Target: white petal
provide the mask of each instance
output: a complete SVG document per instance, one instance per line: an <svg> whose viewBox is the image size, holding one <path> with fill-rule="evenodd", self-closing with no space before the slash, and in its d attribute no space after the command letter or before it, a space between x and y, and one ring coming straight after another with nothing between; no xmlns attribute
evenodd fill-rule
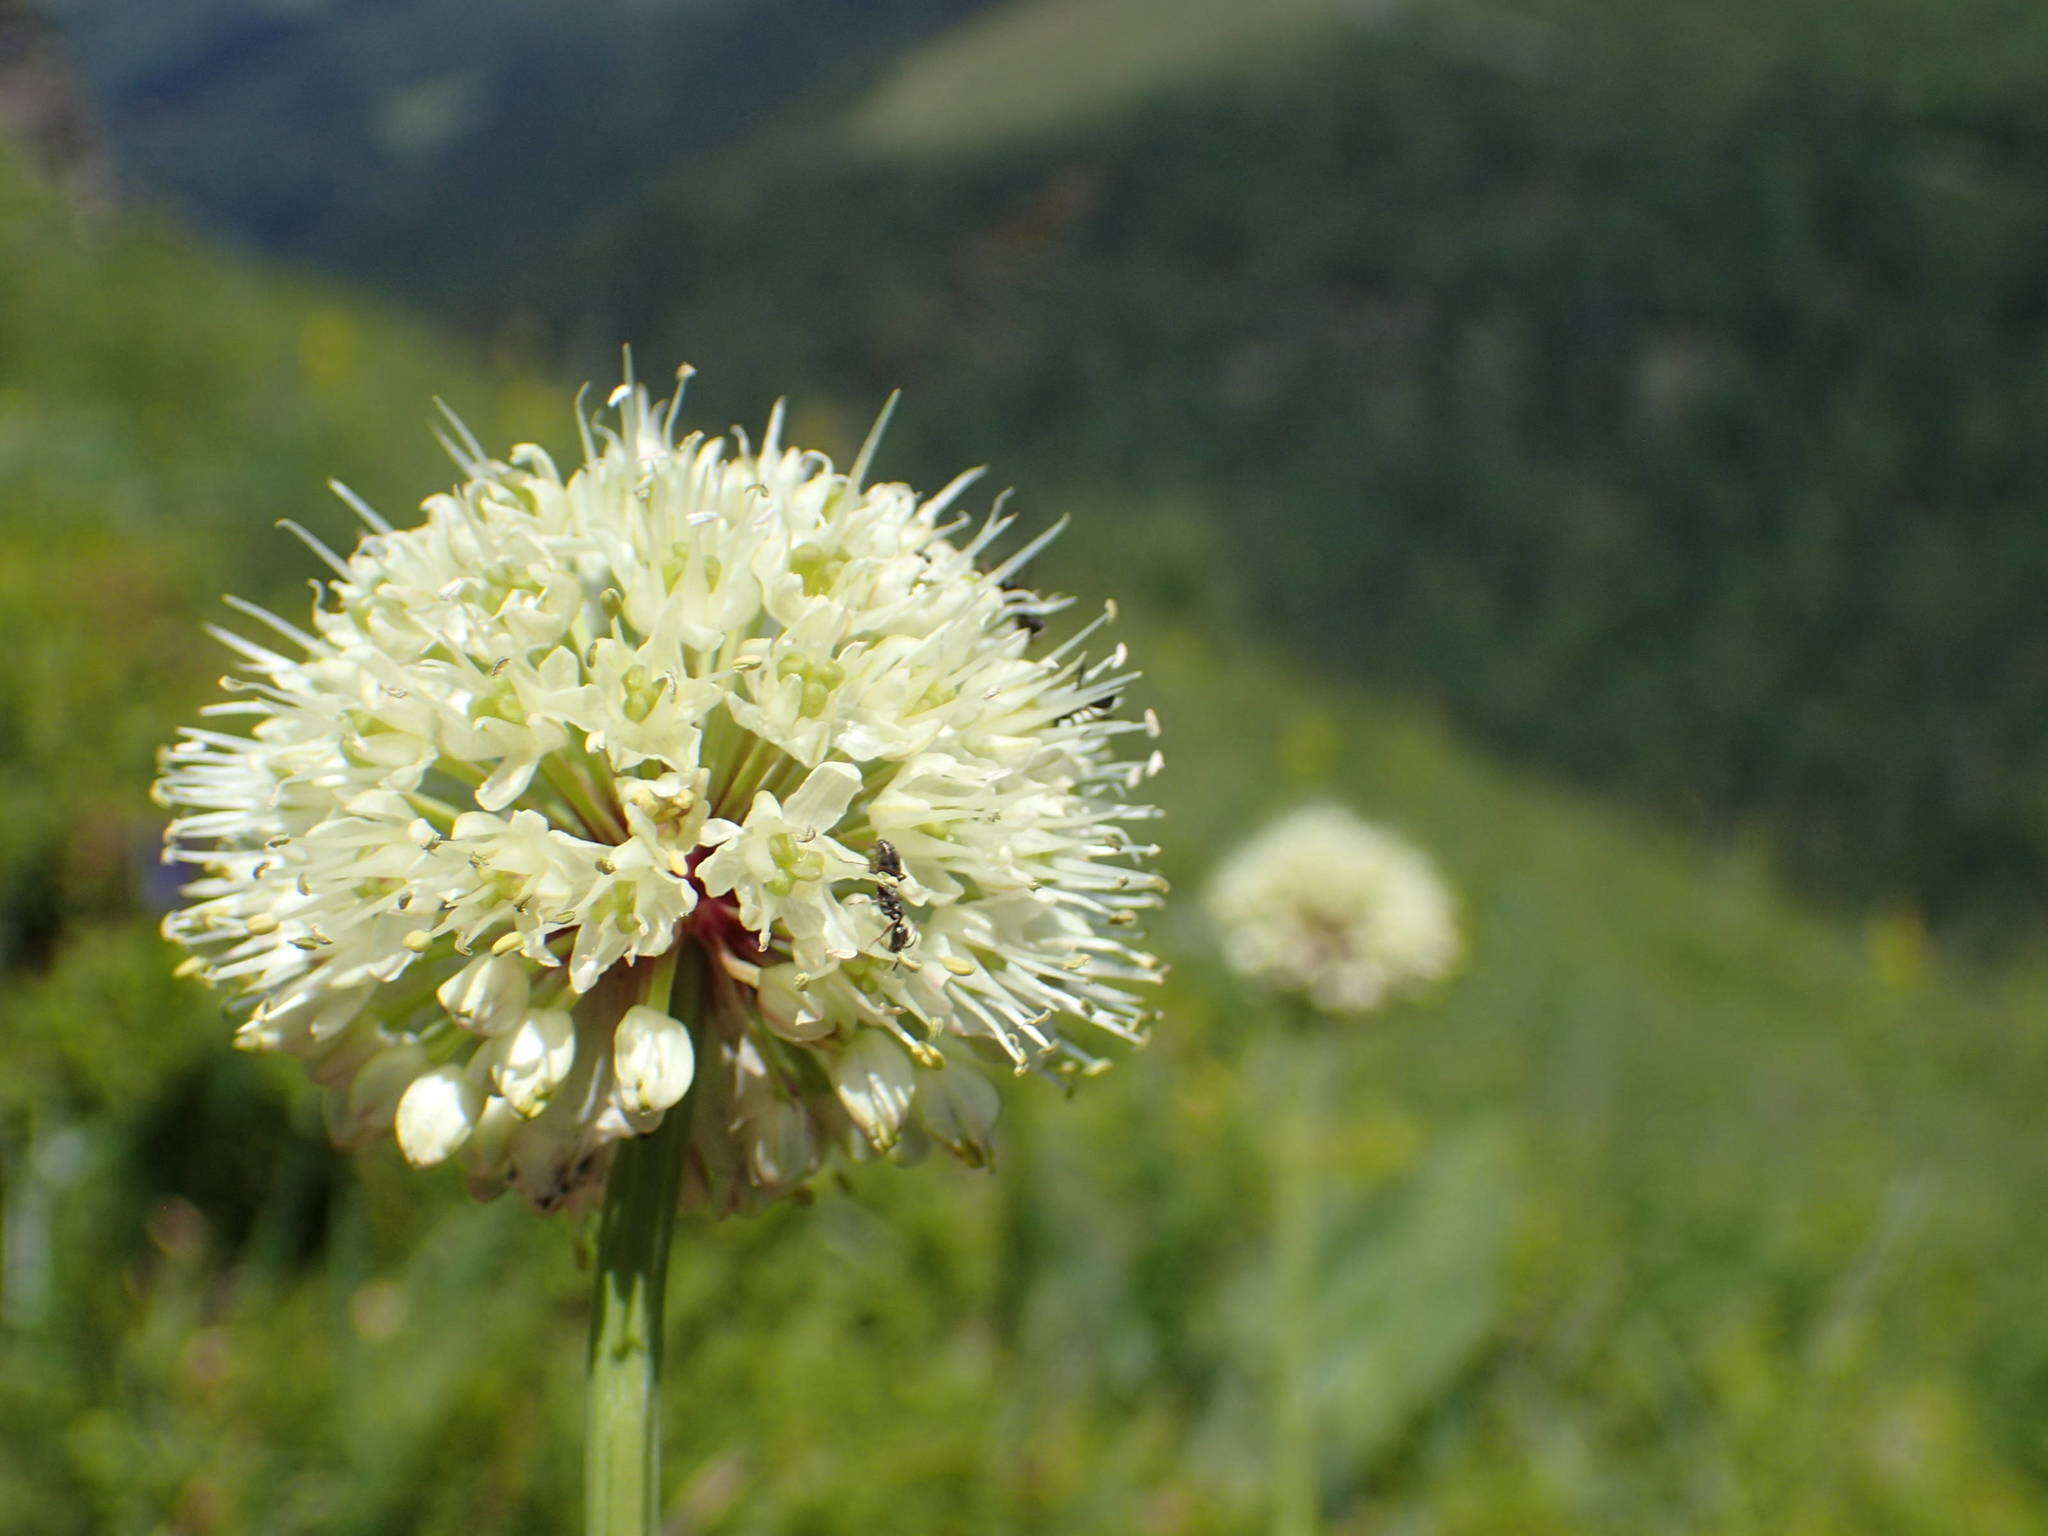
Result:
<svg viewBox="0 0 2048 1536"><path fill-rule="evenodd" d="M863 782L861 773L849 764L829 761L814 769L782 808L783 818L793 827L827 831L837 823Z"/></svg>
<svg viewBox="0 0 2048 1536"><path fill-rule="evenodd" d="M259 1051L283 1050L303 1055L334 1038L355 1018L372 995L372 988L365 987L336 992L320 990L308 991L288 1006L277 1008L261 1007L236 1031L235 1044L240 1048Z"/></svg>
<svg viewBox="0 0 2048 1536"><path fill-rule="evenodd" d="M501 810L519 797L530 784L538 765L537 753L505 757L475 793L476 802L483 810L493 812Z"/></svg>
<svg viewBox="0 0 2048 1536"><path fill-rule="evenodd" d="M570 985L578 994L588 992L602 975L629 951L633 941L625 931L606 922L602 923L586 917L576 932L569 963Z"/></svg>
<svg viewBox="0 0 2048 1536"><path fill-rule="evenodd" d="M694 876L706 893L716 897L730 893L747 875L742 843L721 840L721 845L697 866Z"/></svg>
<svg viewBox="0 0 2048 1536"><path fill-rule="evenodd" d="M697 844L706 847L716 847L729 842L741 835L743 828L737 823L725 818L715 817L706 820L698 835Z"/></svg>

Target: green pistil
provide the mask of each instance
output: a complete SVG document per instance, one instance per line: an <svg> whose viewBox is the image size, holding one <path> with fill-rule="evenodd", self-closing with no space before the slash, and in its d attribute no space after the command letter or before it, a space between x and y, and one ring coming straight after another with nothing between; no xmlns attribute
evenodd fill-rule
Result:
<svg viewBox="0 0 2048 1536"><path fill-rule="evenodd" d="M622 711L629 720L636 724L643 723L661 700L663 693L672 686L673 679L667 676L651 678L645 668L636 664L627 670L621 680L623 695Z"/></svg>
<svg viewBox="0 0 2048 1536"><path fill-rule="evenodd" d="M792 833L783 831L772 835L769 841L770 855L780 872L765 882L771 892L779 896L789 896L796 881L816 881L825 874L825 862L818 852L804 847Z"/></svg>
<svg viewBox="0 0 2048 1536"><path fill-rule="evenodd" d="M797 655L788 655L778 663L777 676L783 679L796 678L802 680L800 712L805 718L820 718L829 706L834 692L844 684L846 677L845 668L835 660L816 661Z"/></svg>
<svg viewBox="0 0 2048 1536"><path fill-rule="evenodd" d="M528 720L528 715L511 681L502 678L493 682L489 690L478 696L471 709L472 719L497 718L513 724L524 725Z"/></svg>

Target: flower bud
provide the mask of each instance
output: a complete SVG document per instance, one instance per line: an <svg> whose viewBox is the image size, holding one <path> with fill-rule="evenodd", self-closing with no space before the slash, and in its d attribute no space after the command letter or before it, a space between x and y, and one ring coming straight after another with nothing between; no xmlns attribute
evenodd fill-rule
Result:
<svg viewBox="0 0 2048 1536"><path fill-rule="evenodd" d="M837 1098L854 1124L877 1150L887 1152L898 1140L915 1091L914 1068L900 1047L880 1029L861 1029L830 1067Z"/></svg>
<svg viewBox="0 0 2048 1536"><path fill-rule="evenodd" d="M503 1193L510 1183L509 1142L513 1131L523 1123L504 1098L493 1095L486 1098L467 1139L460 1149L460 1159L469 1193L479 1200L490 1200Z"/></svg>
<svg viewBox="0 0 2048 1536"><path fill-rule="evenodd" d="M754 1183L766 1191L779 1191L793 1186L809 1176L816 1166L816 1144L809 1117L802 1107L779 1097L764 1097L757 1107L742 1120L741 1133L747 1152L748 1173Z"/></svg>
<svg viewBox="0 0 2048 1536"><path fill-rule="evenodd" d="M417 1077L401 1096L395 1112L395 1136L401 1152L414 1167L427 1167L443 1161L467 1140L483 1107L483 1097L460 1066L444 1065Z"/></svg>
<svg viewBox="0 0 2048 1536"><path fill-rule="evenodd" d="M366 1012L360 1015L342 1032L303 1053L309 1065L309 1075L316 1084L327 1089L345 1089L365 1064L378 1054L390 1048L390 1040L377 1020Z"/></svg>
<svg viewBox="0 0 2048 1536"><path fill-rule="evenodd" d="M347 1148L392 1128L397 1105L413 1081L430 1067L427 1057L417 1045L408 1043L379 1050L359 1066L345 1089L335 1088L328 1101L330 1134L336 1143Z"/></svg>
<svg viewBox="0 0 2048 1536"><path fill-rule="evenodd" d="M774 1034L796 1043L808 1043L830 1035L835 1027L820 1006L795 984L802 971L794 963L763 967L757 997L760 1014Z"/></svg>
<svg viewBox="0 0 2048 1536"><path fill-rule="evenodd" d="M614 1061L620 1106L631 1117L662 1113L682 1099L694 1077L695 1053L688 1029L674 1018L647 1005L635 1005L622 1016L614 1036Z"/></svg>
<svg viewBox="0 0 2048 1536"><path fill-rule="evenodd" d="M991 1137L1000 1109L1000 1096L985 1076L971 1068L955 1064L920 1081L918 1104L924 1124L933 1137L973 1168L984 1166L991 1157Z"/></svg>
<svg viewBox="0 0 2048 1536"><path fill-rule="evenodd" d="M529 1011L517 1027L499 1041L490 1073L492 1085L521 1119L532 1119L545 1105L549 1096L564 1081L575 1063L575 1023L570 1013L559 1008Z"/></svg>
<svg viewBox="0 0 2048 1536"><path fill-rule="evenodd" d="M514 1028L526 1008L530 987L527 967L514 955L493 953L477 957L438 988L437 998L452 1019L473 1032L491 1036Z"/></svg>

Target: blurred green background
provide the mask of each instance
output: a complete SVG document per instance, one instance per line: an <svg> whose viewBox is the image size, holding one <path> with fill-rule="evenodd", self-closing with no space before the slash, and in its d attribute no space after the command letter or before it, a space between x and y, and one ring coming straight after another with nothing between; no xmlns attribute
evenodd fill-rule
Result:
<svg viewBox="0 0 2048 1536"><path fill-rule="evenodd" d="M689 419L756 421L787 392L797 438L844 454L889 388L906 389L881 468L924 485L986 460L1032 524L1074 515L1040 576L1091 604L1114 594L1168 736L1166 871L1190 898L1224 848L1288 802L1333 794L1432 847L1465 897L1472 963L1440 1001L1321 1041L1343 1108L1315 1167L1326 1194L1316 1313L1327 1526L1341 1532L2048 1532L2048 952L2040 938L2048 862L2048 13L2022 0L1348 0L888 0L511 0L483 11L455 0L0 0L0 1532L560 1532L574 1523L585 1280L577 1225L466 1201L454 1179L330 1153L294 1071L231 1053L216 1005L170 976L148 785L154 748L205 699L225 657L200 631L229 589L293 609L313 566L275 518L350 537L326 476L399 513L452 477L427 428L438 395L491 443L573 441L573 384L695 362ZM1265 1012L1219 972L1194 899L1159 925L1176 972L1156 1044L1073 1098L1011 1090L996 1173L867 1166L805 1208L684 1232L675 1277L667 1477L675 1533L1237 1533L1264 1519L1269 1121L1288 1073Z"/></svg>

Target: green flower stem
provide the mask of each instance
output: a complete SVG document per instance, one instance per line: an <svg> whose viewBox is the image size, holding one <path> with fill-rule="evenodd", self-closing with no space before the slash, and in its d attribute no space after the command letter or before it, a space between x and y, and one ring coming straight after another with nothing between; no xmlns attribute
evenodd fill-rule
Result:
<svg viewBox="0 0 2048 1536"><path fill-rule="evenodd" d="M538 768L540 776L571 808L594 837L615 841L624 841L624 829L606 805L587 774L581 774L571 765L558 759L558 754L550 752L540 758Z"/></svg>
<svg viewBox="0 0 2048 1536"><path fill-rule="evenodd" d="M762 738L754 737L746 746L744 754L724 788L717 795L713 813L737 819L743 818L753 795L770 766L772 755L779 755L776 749Z"/></svg>
<svg viewBox="0 0 2048 1536"><path fill-rule="evenodd" d="M585 1474L586 1536L653 1536L659 1529L660 1380L663 1354L663 1309L681 1171L695 1095L694 1089L666 1113L655 1132L619 1144L608 1176L598 1235L596 1279L587 1362ZM645 997L649 1005L668 1011L676 961L674 950L656 960ZM693 956L685 990L694 1013L700 988Z"/></svg>
<svg viewBox="0 0 2048 1536"><path fill-rule="evenodd" d="M1322 1020L1299 1020L1275 1043L1283 1055L1276 1075L1282 1085L1273 1150L1275 1402L1271 1456L1272 1522L1273 1536L1313 1536L1320 1529L1320 1462L1313 1388L1316 1264L1319 1245L1320 1176L1325 1131L1327 1080L1333 1066L1322 1036Z"/></svg>

